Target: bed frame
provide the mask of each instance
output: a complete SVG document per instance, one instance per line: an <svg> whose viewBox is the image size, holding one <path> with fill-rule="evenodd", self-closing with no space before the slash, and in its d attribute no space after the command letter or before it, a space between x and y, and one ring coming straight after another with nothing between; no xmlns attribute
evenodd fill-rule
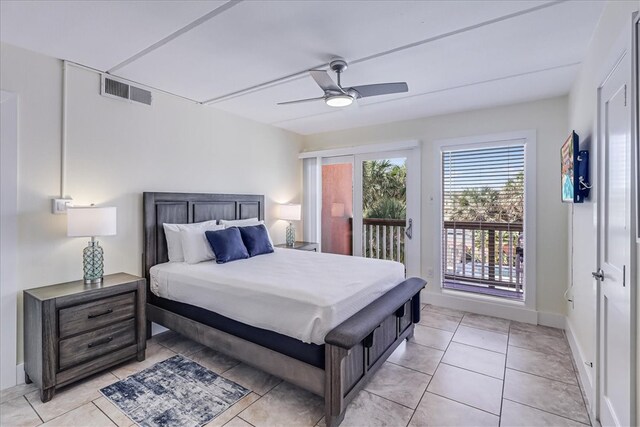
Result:
<svg viewBox="0 0 640 427"><path fill-rule="evenodd" d="M151 321L161 325L195 341L285 380L324 398L325 402L325 420L327 426L337 426L342 421L347 404L351 401L403 340L411 338L420 315L420 290L427 284L424 280L410 277L332 330L325 338L325 368L322 369L157 306L151 302L147 303L147 325L149 337ZM233 220L257 217L264 220L264 195L172 193L145 192L143 196L144 212L144 246L143 263L149 297L146 301L152 301L149 285L149 269L156 264L168 261L166 240L162 223L189 223L217 219Z"/></svg>

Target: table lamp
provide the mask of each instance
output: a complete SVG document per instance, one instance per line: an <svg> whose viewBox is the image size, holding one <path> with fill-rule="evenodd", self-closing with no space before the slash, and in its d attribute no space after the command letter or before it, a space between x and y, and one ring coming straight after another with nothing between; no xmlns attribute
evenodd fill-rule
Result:
<svg viewBox="0 0 640 427"><path fill-rule="evenodd" d="M285 204L280 206L280 213L279 218L290 222L286 230L286 242L287 246L294 246L295 240L295 228L291 221L297 221L301 219L301 204Z"/></svg>
<svg viewBox="0 0 640 427"><path fill-rule="evenodd" d="M97 207L92 205L88 207L69 207L67 211L67 236L72 237L90 237L91 239L88 243L83 252L83 260L84 280L85 284L97 284L102 282L104 269L104 253L102 248L96 238L98 236L107 236L116 234L116 207Z"/></svg>

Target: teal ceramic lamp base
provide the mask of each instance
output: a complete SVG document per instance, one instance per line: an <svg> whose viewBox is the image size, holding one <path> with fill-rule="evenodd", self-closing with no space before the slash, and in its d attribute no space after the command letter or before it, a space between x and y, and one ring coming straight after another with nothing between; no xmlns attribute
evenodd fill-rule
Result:
<svg viewBox="0 0 640 427"><path fill-rule="evenodd" d="M101 283L103 279L104 255L103 249L95 238L92 238L87 247L84 248L83 255L83 260L84 280L85 284L96 284Z"/></svg>
<svg viewBox="0 0 640 427"><path fill-rule="evenodd" d="M289 224L286 230L286 242L287 246L294 246L295 242L295 228L292 223L289 223Z"/></svg>

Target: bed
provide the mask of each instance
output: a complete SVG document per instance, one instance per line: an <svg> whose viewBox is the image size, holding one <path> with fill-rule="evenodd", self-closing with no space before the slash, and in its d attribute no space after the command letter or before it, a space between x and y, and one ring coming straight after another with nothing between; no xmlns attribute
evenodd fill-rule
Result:
<svg viewBox="0 0 640 427"><path fill-rule="evenodd" d="M227 355L288 381L325 398L325 424L333 427L341 422L347 405L401 342L413 336L414 325L420 317L420 291L427 283L419 278L403 279L404 273L390 263L284 249L265 255L221 265L210 262L193 265L169 263L163 223L190 223L210 220L264 218L264 195L251 195L149 192L143 194L144 249L143 262L147 283L147 318L149 335L151 322L157 323ZM284 322L274 322L268 317L294 306ZM326 288L322 295L312 292L315 285ZM305 281L305 287L295 286L301 280ZM324 271L321 280L314 272ZM349 270L350 276L339 272ZM351 263L347 268L340 263Z"/></svg>

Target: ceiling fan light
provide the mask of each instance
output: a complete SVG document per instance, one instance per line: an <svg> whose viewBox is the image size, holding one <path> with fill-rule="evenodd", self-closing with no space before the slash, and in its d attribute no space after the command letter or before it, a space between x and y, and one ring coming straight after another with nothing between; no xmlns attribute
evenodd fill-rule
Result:
<svg viewBox="0 0 640 427"><path fill-rule="evenodd" d="M353 97L352 97L348 95L335 95L329 97L325 99L326 104L332 107L345 107L351 105L353 102Z"/></svg>

